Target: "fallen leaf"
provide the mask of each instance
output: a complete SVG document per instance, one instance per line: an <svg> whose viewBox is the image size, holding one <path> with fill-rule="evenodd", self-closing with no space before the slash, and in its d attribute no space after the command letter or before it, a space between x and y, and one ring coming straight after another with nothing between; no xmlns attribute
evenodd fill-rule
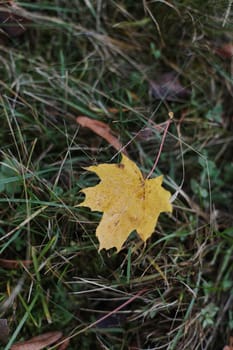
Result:
<svg viewBox="0 0 233 350"><path fill-rule="evenodd" d="M225 350L233 350L233 337L230 337L229 344L229 346L226 346L222 349Z"/></svg>
<svg viewBox="0 0 233 350"><path fill-rule="evenodd" d="M215 51L221 58L226 59L231 59L233 56L233 44L231 43L226 43L221 46L216 48Z"/></svg>
<svg viewBox="0 0 233 350"><path fill-rule="evenodd" d="M122 112L126 112L130 110L127 108L123 108L120 110L119 108L109 107L111 108L107 108L107 111L110 113L114 114L118 114Z"/></svg>
<svg viewBox="0 0 233 350"><path fill-rule="evenodd" d="M94 172L100 177L101 182L95 186L80 190L86 195L85 201L77 206L84 206L89 207L93 210L103 212L103 216L97 228L96 233L100 243L99 249L116 247L119 252L124 242L132 231L136 230L144 242L150 237L154 230L159 216L161 212L172 212L172 207L169 201L171 194L161 186L163 179L163 175L152 179L144 179L141 172L134 162L123 155L120 164L101 164L97 166L89 166L87 170Z"/></svg>
<svg viewBox="0 0 233 350"><path fill-rule="evenodd" d="M0 342L5 343L3 344L7 343L8 339L9 332L9 328L7 324L7 320L5 319L0 319Z"/></svg>
<svg viewBox="0 0 233 350"><path fill-rule="evenodd" d="M0 258L0 266L9 269L17 269L24 265L24 266L29 267L32 262L31 260L14 260L4 259Z"/></svg>
<svg viewBox="0 0 233 350"><path fill-rule="evenodd" d="M2 4L0 8L0 23L1 29L2 29L11 37L16 37L22 35L26 30L26 26L28 25L29 21L29 20L22 16L16 13L15 12L16 9L19 13L20 8L19 6L14 4L14 2L9 2L9 0L6 4Z"/></svg>
<svg viewBox="0 0 233 350"><path fill-rule="evenodd" d="M59 344L60 344L58 348L56 349L59 350L66 350L68 347L70 342L68 338L67 338L63 340L61 340Z"/></svg>
<svg viewBox="0 0 233 350"><path fill-rule="evenodd" d="M169 72L161 75L155 80L150 80L149 85L150 83L150 92L151 94L155 99L180 102L188 97L191 93L191 91L183 86L180 82L177 76L174 72Z"/></svg>
<svg viewBox="0 0 233 350"><path fill-rule="evenodd" d="M154 133L153 129L155 129L157 133L161 133L165 130L167 122L164 122L159 124L155 124L153 121L149 120L148 123L149 125L150 123L151 127L146 127L141 129L139 132L135 133L134 132L135 138L135 139L144 140L148 141L149 140L153 138L154 140Z"/></svg>
<svg viewBox="0 0 233 350"><path fill-rule="evenodd" d="M112 135L112 132L110 128L106 123L96 120L90 118L85 116L80 116L76 118L77 123L84 127L86 127L90 129L103 138L117 150L119 151L120 150L121 152L126 154L126 151L124 150L122 145L116 137Z"/></svg>
<svg viewBox="0 0 233 350"><path fill-rule="evenodd" d="M43 349L52 344L57 342L62 336L62 332L56 331L54 332L50 332L42 334L38 336L36 336L27 341L20 342L15 344L11 347L11 350L39 350Z"/></svg>

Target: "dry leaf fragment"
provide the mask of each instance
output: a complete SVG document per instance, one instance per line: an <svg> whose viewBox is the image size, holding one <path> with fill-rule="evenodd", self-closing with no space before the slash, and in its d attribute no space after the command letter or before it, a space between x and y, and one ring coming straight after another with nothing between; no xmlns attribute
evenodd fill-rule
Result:
<svg viewBox="0 0 233 350"><path fill-rule="evenodd" d="M0 28L2 29L7 33L9 37L16 37L21 35L26 31L26 27L29 23L29 20L22 16L18 13L15 12L19 12L21 8L12 1L8 1L8 2L1 4L0 11Z"/></svg>
<svg viewBox="0 0 233 350"><path fill-rule="evenodd" d="M233 43L227 43L223 44L223 45L216 48L215 51L221 58L226 59L232 59L233 55Z"/></svg>
<svg viewBox="0 0 233 350"><path fill-rule="evenodd" d="M23 266L29 267L32 262L32 260L16 260L4 259L0 258L0 266L9 269L17 269Z"/></svg>
<svg viewBox="0 0 233 350"><path fill-rule="evenodd" d="M152 80L149 82L151 95L156 99L160 99L170 101L174 101L179 102L187 98L191 93L190 91L181 84L178 78L174 72L170 72L160 75L156 80Z"/></svg>
<svg viewBox="0 0 233 350"><path fill-rule="evenodd" d="M150 237L154 230L159 216L161 212L172 212L172 207L169 201L171 194L161 186L163 179L163 175L152 179L144 179L141 172L134 162L123 155L120 164L101 164L97 166L89 166L87 170L94 172L100 177L101 182L95 186L81 190L86 196L85 200L77 206L85 206L89 207L93 210L103 212L103 216L97 229L96 234L100 243L99 249L116 247L119 252L124 242L132 231L136 230L140 237L145 241Z"/></svg>
<svg viewBox="0 0 233 350"><path fill-rule="evenodd" d="M59 350L66 350L68 347L70 342L69 338L66 338L62 340L58 343L60 344L58 348L56 349Z"/></svg>
<svg viewBox="0 0 233 350"><path fill-rule="evenodd" d="M7 322L7 320L5 319L0 319L0 342L5 343L7 342L9 333L9 328Z"/></svg>
<svg viewBox="0 0 233 350"><path fill-rule="evenodd" d="M116 137L112 135L112 132L110 128L106 123L96 120L90 118L85 116L80 116L76 118L77 123L84 127L86 127L90 129L103 138L117 150L122 150L123 154L124 153L122 144L120 143Z"/></svg>
<svg viewBox="0 0 233 350"><path fill-rule="evenodd" d="M56 331L52 332L50 332L42 334L38 336L36 336L27 341L20 342L15 344L11 347L11 350L41 350L54 343L58 341L62 336L62 332Z"/></svg>
<svg viewBox="0 0 233 350"><path fill-rule="evenodd" d="M230 337L229 344L229 346L226 346L222 349L225 350L233 350L233 337Z"/></svg>

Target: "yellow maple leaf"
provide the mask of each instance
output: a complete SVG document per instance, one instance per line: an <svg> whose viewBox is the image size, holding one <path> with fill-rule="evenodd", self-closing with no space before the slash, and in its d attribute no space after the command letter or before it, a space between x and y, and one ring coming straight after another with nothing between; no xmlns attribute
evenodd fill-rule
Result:
<svg viewBox="0 0 233 350"><path fill-rule="evenodd" d="M163 175L152 179L144 179L141 172L134 162L129 159L123 154L120 164L102 164L95 166L91 166L86 169L97 174L101 180L96 186L86 188L81 190L86 196L85 200L77 206L85 206L90 208L94 211L104 212L102 218L97 228L96 233L100 243L99 249L116 247L118 252L130 233L135 229L144 242L151 236L157 223L158 218L161 212L172 212L172 207L169 201L171 194L161 186L163 179Z"/></svg>

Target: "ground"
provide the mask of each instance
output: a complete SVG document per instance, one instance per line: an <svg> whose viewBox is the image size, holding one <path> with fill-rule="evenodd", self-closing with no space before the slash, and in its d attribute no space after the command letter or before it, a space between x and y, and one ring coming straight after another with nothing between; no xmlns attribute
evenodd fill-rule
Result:
<svg viewBox="0 0 233 350"><path fill-rule="evenodd" d="M228 344L233 331L233 254L232 180L233 176L232 148L233 110L232 104L233 44L233 1L199 1L183 0L165 1L61 0L51 1L36 1L1 2L0 71L1 126L0 131L0 318L7 320L10 333L1 349L10 349L13 344L52 331L62 331L64 337L71 339L67 349L153 349L184 350L221 349ZM77 120L81 115L102 122L146 177L164 175L164 187L172 193L173 214L162 213L152 236L145 243L133 231L119 253L114 249L99 251L95 231L103 213L77 206L85 197L79 190L98 184L98 177L83 168L104 163L118 163L122 155L108 141L89 128L80 125ZM173 118L164 138L164 131L171 114ZM159 153L159 158L155 170L151 171Z"/></svg>

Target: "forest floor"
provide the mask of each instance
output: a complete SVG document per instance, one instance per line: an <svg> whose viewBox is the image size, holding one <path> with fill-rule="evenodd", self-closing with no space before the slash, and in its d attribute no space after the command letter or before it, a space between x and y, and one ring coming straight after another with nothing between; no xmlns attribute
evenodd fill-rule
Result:
<svg viewBox="0 0 233 350"><path fill-rule="evenodd" d="M232 155L233 151L233 8L232 1L192 0L157 1L69 0L15 1L0 1L0 111L1 115L0 142L0 316L0 349L21 349L17 342L23 341L25 346L32 337L49 338L47 332L60 332L58 338L64 344L56 345L55 339L32 349L41 349L48 345L52 349L117 349L221 350L226 346L231 350L233 330L233 197L232 193L233 167ZM150 174L157 157L159 162L150 177L164 176L163 186L172 193L173 213L161 213L153 235L144 243L134 230L118 253L115 248L99 250L99 243L95 233L102 214L85 207L77 207L84 197L80 190L98 183L98 177L83 168L104 163L119 163L122 150L139 167L145 177ZM82 126L77 117L88 117L89 127ZM165 136L165 130L172 114L172 120Z"/></svg>

